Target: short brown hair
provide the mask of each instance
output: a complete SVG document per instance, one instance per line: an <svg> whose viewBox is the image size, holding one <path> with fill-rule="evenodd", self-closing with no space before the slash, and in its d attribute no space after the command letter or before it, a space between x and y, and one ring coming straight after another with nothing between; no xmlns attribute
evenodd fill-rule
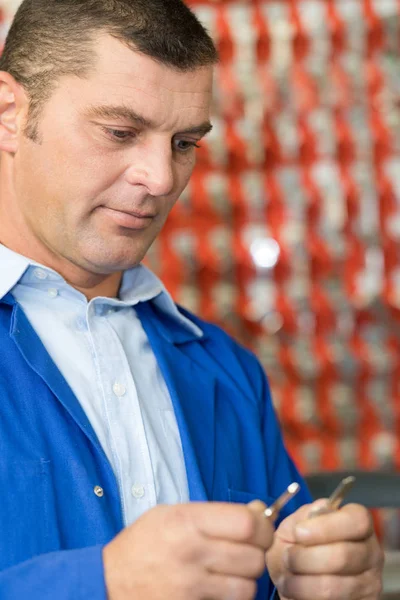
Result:
<svg viewBox="0 0 400 600"><path fill-rule="evenodd" d="M96 56L93 41L96 33L104 32L113 36L134 50L146 55L163 64L181 71L187 71L217 63L218 56L215 46L209 35L195 15L182 0L24 0L18 9L8 34L0 63L0 70L9 72L25 89L30 99L30 108L26 133L33 139L37 139L37 121L43 105L51 95L58 80L67 75L87 76L94 65Z"/></svg>

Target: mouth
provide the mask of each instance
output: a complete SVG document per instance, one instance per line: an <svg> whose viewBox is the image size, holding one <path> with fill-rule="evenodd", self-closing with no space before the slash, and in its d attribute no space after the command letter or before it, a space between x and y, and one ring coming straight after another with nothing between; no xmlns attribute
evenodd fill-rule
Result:
<svg viewBox="0 0 400 600"><path fill-rule="evenodd" d="M156 215L148 213L140 213L129 211L124 211L113 209L104 206L98 207L104 214L118 225L125 228L135 230L142 230L147 228L153 221Z"/></svg>

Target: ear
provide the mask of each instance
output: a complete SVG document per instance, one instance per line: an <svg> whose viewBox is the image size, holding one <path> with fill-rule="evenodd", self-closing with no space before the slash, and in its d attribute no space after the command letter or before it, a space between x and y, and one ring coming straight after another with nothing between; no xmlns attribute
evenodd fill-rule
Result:
<svg viewBox="0 0 400 600"><path fill-rule="evenodd" d="M0 151L9 152L15 154L18 148L19 133L22 125L21 114L24 108L28 106L27 98L21 87L9 73L0 70Z"/></svg>

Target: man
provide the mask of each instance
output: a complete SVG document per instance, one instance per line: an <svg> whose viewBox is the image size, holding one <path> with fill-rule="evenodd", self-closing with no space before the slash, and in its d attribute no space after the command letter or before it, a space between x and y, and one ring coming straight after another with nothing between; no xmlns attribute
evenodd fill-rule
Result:
<svg viewBox="0 0 400 600"><path fill-rule="evenodd" d="M284 448L270 399L267 381L255 357L218 329L177 307L156 277L139 264L189 180L195 161L195 148L210 129L209 114L216 51L207 33L181 0L24 0L8 35L0 67L0 372L0 484L2 492L0 515L0 599L108 599L241 600L271 598L276 585L282 600L377 599L380 591L382 556L366 509L350 505L335 513L309 520L308 493ZM261 511L294 480L302 482L302 492L289 505L275 534Z"/></svg>

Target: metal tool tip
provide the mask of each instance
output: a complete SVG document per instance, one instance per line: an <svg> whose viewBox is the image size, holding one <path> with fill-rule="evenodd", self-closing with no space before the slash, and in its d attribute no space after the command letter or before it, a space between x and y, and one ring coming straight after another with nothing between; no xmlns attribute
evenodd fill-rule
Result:
<svg viewBox="0 0 400 600"><path fill-rule="evenodd" d="M356 480L357 479L353 476L348 476L348 477L344 479L342 483L346 485L348 485L353 484Z"/></svg>
<svg viewBox="0 0 400 600"><path fill-rule="evenodd" d="M293 483L289 485L287 489L290 494L295 494L299 491L300 487L301 486L297 483Z"/></svg>

